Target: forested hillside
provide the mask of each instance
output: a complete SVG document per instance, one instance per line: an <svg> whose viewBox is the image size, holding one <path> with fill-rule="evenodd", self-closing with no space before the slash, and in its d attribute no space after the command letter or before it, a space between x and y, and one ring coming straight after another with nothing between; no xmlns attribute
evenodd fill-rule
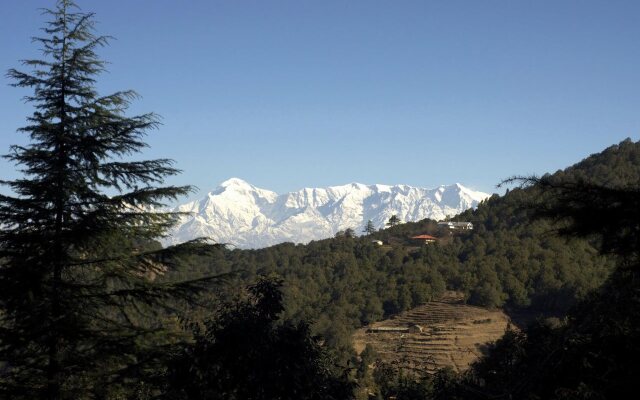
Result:
<svg viewBox="0 0 640 400"><path fill-rule="evenodd" d="M51 8L41 10L45 23L33 41L39 48L39 56L22 60L19 69L9 69L7 76L31 110L18 132L23 136L4 156L15 171L0 181L4 191L0 196L0 399L173 400L290 400L567 399L619 399L637 391L640 352L640 144L627 140L553 175L508 178L509 190L502 196L494 195L442 225L432 219L403 224L400 220L435 215L408 211L407 203L377 216L358 211L393 202L384 194L381 203L367 202L368 193L394 191L384 186L331 189L329 220L337 221L338 204L344 218L330 230L336 237L300 245L285 243L258 250L243 250L198 238L163 248L173 226L186 216L184 212L217 209L198 206L168 211L168 204L192 192L194 186L165 183L179 173L172 159L143 157L147 135L161 124L155 112L130 115L130 104L139 97L133 89L100 93L118 81L97 83L109 64L98 53L112 38L98 34L93 12L85 12L72 0L51 0ZM261 171L279 179L302 164L321 171L311 153L299 152L304 158L291 160L291 148L276 141L247 140L247 135L231 135L241 140L221 148L218 138L200 146L210 154L251 155L244 167L252 171L282 157L287 163L283 174ZM260 221L272 221L268 209L287 203L264 191L267 206L262 219L243 209L246 230L253 233ZM255 187L234 179L226 204L238 205L247 193L253 205ZM399 173L413 173L428 155L416 151ZM308 208L304 191L286 219L300 217ZM326 141L325 163L341 157L334 141ZM463 211L483 198L466 191L470 201L454 201ZM407 197L433 211L419 190ZM229 226L238 225L239 219L223 212L209 214L228 217ZM388 152L388 141L368 140ZM446 197L444 189L433 194L437 204ZM171 150L178 150L174 135L168 134ZM183 104L170 97L166 107ZM403 167L391 158L387 167ZM266 161L254 156L255 145ZM347 201L350 189L360 194Z"/></svg>
<svg viewBox="0 0 640 400"><path fill-rule="evenodd" d="M213 256L191 258L182 273L191 276L232 272L229 287L241 287L255 280L258 275L276 274L284 278L285 312L287 318L312 321L314 332L322 334L332 346L346 349L350 347L349 336L353 329L407 309L432 299L447 289L464 292L468 304L492 307L524 308L544 314L563 313L578 300L603 283L613 268L613 261L598 254L596 240L556 237L552 222L541 220L531 223L529 212L522 207L537 192L536 187L512 189L503 196L495 195L474 209L453 219L473 222L475 229L468 232L451 234L438 228L436 222L427 220L399 225L367 236L355 237L348 235L301 245L287 243L259 250L227 250L220 246ZM593 182L603 184L621 184L637 182L640 176L640 144L627 140L553 175L578 179L588 177ZM441 238L437 244L421 245L411 241L408 237L428 232ZM384 247L372 243L372 239L384 240Z"/></svg>
<svg viewBox="0 0 640 400"><path fill-rule="evenodd" d="M588 163L595 168L579 171L582 176L571 175L574 169L564 176L528 177L515 179L524 185L537 187L537 193L522 204L532 212L533 221L543 219L555 222L558 234L565 237L592 238L599 251L615 263L614 269L604 284L587 295L561 319L539 319L520 331L507 331L504 337L488 347L488 354L465 373L456 375L442 371L434 377L425 376L421 379L407 379L396 367L374 372L382 398L411 399L494 399L498 398L529 399L611 399L634 398L639 370L637 361L640 356L640 300L638 284L640 280L640 182L637 169L629 168L637 158L633 143L626 142L602 154L602 160L620 169L605 168L592 158ZM607 179L599 182L590 176Z"/></svg>

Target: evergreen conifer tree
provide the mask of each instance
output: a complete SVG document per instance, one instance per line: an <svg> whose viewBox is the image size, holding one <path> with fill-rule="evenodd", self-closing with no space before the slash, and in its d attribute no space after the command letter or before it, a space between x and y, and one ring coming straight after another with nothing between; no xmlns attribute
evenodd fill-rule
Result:
<svg viewBox="0 0 640 400"><path fill-rule="evenodd" d="M369 235L375 233L376 230L374 225L372 221L370 220L369 219L363 231L365 233Z"/></svg>
<svg viewBox="0 0 640 400"><path fill-rule="evenodd" d="M26 126L19 130L31 138L26 146L13 146L5 157L20 167L22 178L3 182L12 194L0 196L0 398L46 398L51 399L108 397L105 393L123 382L140 381L160 353L157 346L171 343L166 325L158 315L176 295L190 296L199 282L168 283L166 279L155 279L173 266L163 262L173 249L152 251L148 244L164 234L176 218L177 214L149 211L190 191L190 187L161 186L163 178L178 173L171 160L133 161L129 158L145 148L145 134L158 126L158 117L152 113L129 117L124 114L131 100L136 98L135 92L128 90L101 97L95 89L96 78L105 68L105 62L96 55L97 49L107 44L108 37L94 35L92 13L82 13L72 0L58 0L54 9L44 11L50 19L41 36L33 39L42 47L43 59L22 61L28 73L12 69L8 74L16 86L34 90L26 99L35 109Z"/></svg>
<svg viewBox="0 0 640 400"><path fill-rule="evenodd" d="M389 227L393 227L399 224L400 224L400 220L397 215L396 216L395 214L391 216L386 224Z"/></svg>
<svg viewBox="0 0 640 400"><path fill-rule="evenodd" d="M347 228L344 232L344 237L351 238L355 237L355 233L354 229L350 228Z"/></svg>

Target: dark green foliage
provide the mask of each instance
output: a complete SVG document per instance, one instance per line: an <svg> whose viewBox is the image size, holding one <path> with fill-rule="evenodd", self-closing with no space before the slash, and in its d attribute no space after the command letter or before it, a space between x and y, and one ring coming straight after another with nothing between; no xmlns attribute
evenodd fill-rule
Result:
<svg viewBox="0 0 640 400"><path fill-rule="evenodd" d="M376 232L375 226L371 220L368 220L366 225L363 231L363 233L370 235Z"/></svg>
<svg viewBox="0 0 640 400"><path fill-rule="evenodd" d="M107 38L93 34L93 15L80 12L71 0L59 0L55 9L44 11L51 21L43 28L44 36L33 40L41 46L44 59L22 61L28 72L10 70L8 74L16 86L34 90L26 99L35 109L24 128L19 129L31 139L26 146L13 146L6 157L19 167L23 177L13 181L2 181L14 194L0 196L0 361L4 366L0 375L0 397L33 399L46 397L51 399L104 397L132 379L140 382L162 358L162 347L178 340L180 336L169 331L170 321L163 312L173 307L166 301L177 295L191 296L194 282L177 284L154 279L173 267L162 261L165 256L175 256L178 249L158 250L151 241L162 235L173 222L175 214L148 211L188 192L190 187L160 187L163 178L177 173L170 160L133 161L128 158L145 148L144 135L158 125L157 116L151 113L127 118L125 112L135 93L128 90L101 97L95 90L95 80L106 64L94 53L107 43Z"/></svg>
<svg viewBox="0 0 640 400"><path fill-rule="evenodd" d="M389 227L393 227L397 225L401 222L397 215L392 215L386 224Z"/></svg>
<svg viewBox="0 0 640 400"><path fill-rule="evenodd" d="M545 218L557 222L557 231L562 235L588 237L598 244L602 252L615 256L617 268L604 285L573 308L565 320L540 321L532 325L523 333L509 332L490 349L488 356L475 365L472 372L459 386L461 398L472 399L507 398L532 399L604 399L633 398L636 391L640 352L640 258L638 206L638 191L640 181L632 182L601 183L596 180L587 181L560 174L554 176L520 179L526 184L534 184L539 191L533 200L522 204L532 211L535 218ZM628 140L599 155L605 159L618 152L637 160L629 150L638 146ZM638 178L637 171L622 169L621 174ZM620 158L609 164L621 167ZM597 168L606 173L607 169Z"/></svg>
<svg viewBox="0 0 640 400"><path fill-rule="evenodd" d="M425 374L407 373L397 365L382 362L378 362L373 373L374 379L377 386L376 399L419 400L451 400L458 399L460 391L460 378L453 370L446 368L440 370L433 375Z"/></svg>
<svg viewBox="0 0 640 400"><path fill-rule="evenodd" d="M520 179L527 184L535 184L542 192L541 198L534 199L531 205L534 211L533 218L552 220L558 227L557 231L560 235L590 238L596 239L603 253L622 254L630 254L640 249L640 178L637 182L618 187L583 181L567 180L562 175L539 178L530 178Z"/></svg>
<svg viewBox="0 0 640 400"><path fill-rule="evenodd" d="M305 246L285 244L254 251L219 251L216 256L192 260L191 271L183 271L189 276L197 276L204 273L219 273L233 271L238 272L230 281L232 285L241 286L256 279L260 274L277 273L284 278L284 295L285 317L297 321L311 321L314 333L321 334L331 346L350 352L351 346L350 335L353 329L429 300L444 291L445 285L443 278L437 270L424 265L420 252L411 254L405 249L400 247L393 250L382 249L363 238L340 237L340 238L313 242Z"/></svg>
<svg viewBox="0 0 640 400"><path fill-rule="evenodd" d="M616 272L603 288L583 302L571 313L567 320L558 322L546 321L537 322L528 328L525 333L510 332L490 349L489 355L475 366L468 386L481 395L469 393L463 398L492 398L496 397L561 399L566 398L593 398L597 399L624 398L635 390L637 377L640 372L637 361L640 356L640 297L638 293L638 271L625 268Z"/></svg>
<svg viewBox="0 0 640 400"><path fill-rule="evenodd" d="M250 298L244 301L227 304L219 314L206 322L204 328L194 327L194 344L182 349L169 366L167 379L168 385L167 398L196 400L201 399L248 400L297 399L339 400L351 398L352 386L346 382L345 377L335 373L330 359L317 340L310 335L309 327L304 323L295 323L280 319L283 307L279 281L263 279L249 288Z"/></svg>

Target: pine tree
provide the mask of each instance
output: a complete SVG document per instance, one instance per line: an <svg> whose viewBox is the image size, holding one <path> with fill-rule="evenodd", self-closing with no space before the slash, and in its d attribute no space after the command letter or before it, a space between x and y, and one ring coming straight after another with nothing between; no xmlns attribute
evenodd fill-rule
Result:
<svg viewBox="0 0 640 400"><path fill-rule="evenodd" d="M369 235L375 233L376 230L374 225L372 221L370 220L369 219L363 231L365 233Z"/></svg>
<svg viewBox="0 0 640 400"><path fill-rule="evenodd" d="M14 80L13 86L33 89L33 94L25 98L35 109L22 131L31 139L27 146L13 146L5 157L19 166L23 178L1 182L10 188L12 194L0 196L0 367L0 398L92 398L129 379L138 380L157 357L157 346L172 342L158 313L171 306L169 302L175 295L190 296L199 282L170 283L153 277L165 274L172 266L163 261L173 249L151 252L149 244L167 231L178 215L171 213L148 211L191 191L190 187L160 186L165 177L178 173L171 160L131 161L131 157L146 147L144 136L158 125L158 117L152 113L129 117L124 114L130 102L138 96L131 90L104 96L99 95L95 87L97 76L105 70L105 63L96 54L97 49L107 44L109 38L95 35L93 14L81 12L72 0L58 0L54 9L44 11L50 20L43 30L44 35L33 39L42 46L43 59L22 61L29 73L11 69L7 75Z"/></svg>
<svg viewBox="0 0 640 400"><path fill-rule="evenodd" d="M396 216L395 214L391 216L386 224L389 227L393 227L399 224L400 224L400 220L397 215Z"/></svg>

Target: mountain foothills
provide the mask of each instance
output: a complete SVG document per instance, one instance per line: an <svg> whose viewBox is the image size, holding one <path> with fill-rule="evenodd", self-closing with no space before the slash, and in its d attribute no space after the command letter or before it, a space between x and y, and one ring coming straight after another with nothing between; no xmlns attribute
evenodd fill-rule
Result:
<svg viewBox="0 0 640 400"><path fill-rule="evenodd" d="M205 257L192 257L181 273L193 277L230 272L229 287L242 287L253 282L261 275L277 274L284 279L284 317L294 321L312 321L312 332L323 336L330 347L338 350L346 363L352 353L351 333L357 328L391 316L435 298L448 289L461 292L469 304L487 307L503 307L509 310L524 310L534 315L563 315L572 307L605 282L615 265L612 257L600 255L598 238L564 238L554 234L556 226L548 220L532 220L532 212L525 206L540 190L534 187L514 188L502 196L495 195L479 204L478 209L466 211L453 219L473 222L475 230L453 233L439 227L435 221L427 219L418 222L406 223L362 237L345 236L312 242L306 245L287 243L258 250L229 250L220 245L215 254ZM555 173L554 177L578 180L588 176L595 183L606 185L631 185L640 180L640 144L627 140L566 169ZM409 238L419 234L428 234L438 237L438 243L425 245ZM374 243L374 239L385 243L382 247Z"/></svg>
<svg viewBox="0 0 640 400"><path fill-rule="evenodd" d="M288 243L257 250L231 250L219 245L214 253L184 260L178 278L225 274L228 278L224 291L216 293L217 300L237 298L239 290L268 275L282 278L282 320L289 324L310 323L310 333L323 338L323 346L330 351L334 367L346 372L354 387L355 398L439 399L536 398L616 398L634 383L636 366L625 356L640 357L637 329L638 324L637 255L630 259L618 251L601 251L629 241L633 250L628 254L638 254L637 188L640 181L640 144L626 140L563 170L541 178L532 185L512 188L503 196L495 195L452 219L474 223L473 231L449 231L430 219L402 224L361 237L347 235L300 245ZM459 292L468 304L505 310L516 323L537 318L537 323L520 331L508 331L503 339L487 347L488 356L461 375L445 370L430 376L404 370L401 364L388 364L370 346L357 355L353 348L353 334L359 328L390 317L440 297L447 289ZM573 206L580 211L573 219L539 217L557 209L568 214ZM436 244L423 244L410 238L424 233L437 237ZM629 202L618 191L632 195ZM246 343L238 351L250 352Z"/></svg>
<svg viewBox="0 0 640 400"><path fill-rule="evenodd" d="M206 237L218 243L228 243L240 248L261 248L284 242L305 243L334 236L337 232L352 229L360 234L370 220L375 228L382 228L393 214L403 221L418 221L426 218L441 220L477 206L479 202L489 197L486 193L474 191L458 184L429 189L400 185L365 185L357 183L325 188L306 188L298 191L280 195L268 190L258 188L238 178L231 178L203 198L177 207L174 211L187 213L164 241L164 245L181 243L200 237Z"/></svg>

